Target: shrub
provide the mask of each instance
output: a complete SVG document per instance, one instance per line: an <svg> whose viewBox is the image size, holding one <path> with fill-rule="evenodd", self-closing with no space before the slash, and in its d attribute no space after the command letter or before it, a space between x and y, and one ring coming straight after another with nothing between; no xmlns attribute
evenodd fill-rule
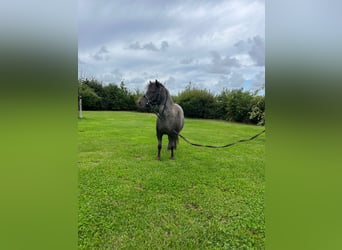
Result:
<svg viewBox="0 0 342 250"><path fill-rule="evenodd" d="M108 85L104 86L101 83L94 79L90 80L87 79L83 80L79 80L79 94L82 98L83 109L86 110L136 110L136 95L132 94L125 86L123 82L118 86L112 83Z"/></svg>
<svg viewBox="0 0 342 250"><path fill-rule="evenodd" d="M264 96L254 96L252 105L251 110L249 113L249 119L250 119L252 123L259 125L265 125L265 100Z"/></svg>
<svg viewBox="0 0 342 250"><path fill-rule="evenodd" d="M187 88L185 91L181 92L177 99L178 103L182 106L185 116L195 118L214 118L215 101L215 97L209 92L206 90L195 89Z"/></svg>
<svg viewBox="0 0 342 250"><path fill-rule="evenodd" d="M78 95L82 98L82 106L84 110L96 110L100 108L101 104L101 97L97 95L95 91L82 81L79 81Z"/></svg>

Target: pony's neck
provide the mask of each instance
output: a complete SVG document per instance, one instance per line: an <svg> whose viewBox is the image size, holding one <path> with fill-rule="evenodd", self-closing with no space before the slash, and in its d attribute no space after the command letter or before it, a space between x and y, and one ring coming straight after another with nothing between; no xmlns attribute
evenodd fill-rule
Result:
<svg viewBox="0 0 342 250"><path fill-rule="evenodd" d="M164 87L163 100L162 99L161 103L159 107L159 114L162 115L164 114L164 111L169 109L169 107L171 107L174 103L172 98L170 94L169 95L169 91L165 88Z"/></svg>
<svg viewBox="0 0 342 250"><path fill-rule="evenodd" d="M169 95L169 91L165 88L165 99L163 103L163 104L165 103L168 107L168 105L172 105L174 103L172 98L170 94Z"/></svg>

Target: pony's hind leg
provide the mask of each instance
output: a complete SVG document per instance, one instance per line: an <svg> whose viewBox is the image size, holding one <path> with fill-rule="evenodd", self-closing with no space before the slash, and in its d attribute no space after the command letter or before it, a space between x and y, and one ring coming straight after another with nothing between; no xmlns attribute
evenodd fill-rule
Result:
<svg viewBox="0 0 342 250"><path fill-rule="evenodd" d="M170 159L173 160L174 160L174 156L175 142L172 136L169 135L168 138L169 142L168 145L168 149L171 150L171 155Z"/></svg>
<svg viewBox="0 0 342 250"><path fill-rule="evenodd" d="M174 151L172 150L174 150L172 146L171 151L171 155L170 159L173 160L174 160Z"/></svg>

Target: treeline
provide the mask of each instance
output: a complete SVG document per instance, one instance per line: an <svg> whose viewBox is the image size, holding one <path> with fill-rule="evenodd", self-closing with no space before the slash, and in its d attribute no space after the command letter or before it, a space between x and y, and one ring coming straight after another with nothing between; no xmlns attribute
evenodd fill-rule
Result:
<svg viewBox="0 0 342 250"><path fill-rule="evenodd" d="M175 102L182 106L185 116L191 118L219 119L236 122L265 125L265 97L241 89L233 90L224 90L218 95L213 95L210 91L195 88L188 85L184 91L177 96L172 96ZM86 80L79 80L79 96L82 96L82 105L84 110L115 110L138 111L136 103L139 97L144 94L137 90L132 92L126 88L123 82L119 86L115 84L111 84L104 86L95 79Z"/></svg>
<svg viewBox="0 0 342 250"><path fill-rule="evenodd" d="M123 82L119 86L115 84L111 84L104 86L101 83L94 79L86 79L82 80L79 80L78 91L79 96L82 97L82 106L83 110L121 110L130 111L137 110L136 101L142 94L137 91L133 93L126 88Z"/></svg>
<svg viewBox="0 0 342 250"><path fill-rule="evenodd" d="M236 122L257 124L260 125L265 125L265 97L257 95L257 93L252 93L247 91L243 91L243 89L231 90L224 90L218 95L214 95L207 90L192 88L188 86L184 91L179 94L179 96L174 97L175 101L182 106L186 117L212 119L219 119Z"/></svg>

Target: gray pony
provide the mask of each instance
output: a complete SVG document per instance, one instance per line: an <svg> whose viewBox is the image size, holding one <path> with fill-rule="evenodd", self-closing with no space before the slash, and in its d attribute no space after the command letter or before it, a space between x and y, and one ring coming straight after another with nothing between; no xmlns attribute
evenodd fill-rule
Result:
<svg viewBox="0 0 342 250"><path fill-rule="evenodd" d="M156 80L153 82L149 81L145 95L141 97L138 101L138 105L140 108L144 108L157 106L158 107L156 127L156 133L158 141L158 151L157 160L160 160L160 153L162 146L162 138L164 134L168 134L168 150L171 150L171 159L174 160L174 149L176 149L178 141L178 135L182 129L184 125L184 114L182 108L178 104L174 103L172 98L165 86Z"/></svg>

